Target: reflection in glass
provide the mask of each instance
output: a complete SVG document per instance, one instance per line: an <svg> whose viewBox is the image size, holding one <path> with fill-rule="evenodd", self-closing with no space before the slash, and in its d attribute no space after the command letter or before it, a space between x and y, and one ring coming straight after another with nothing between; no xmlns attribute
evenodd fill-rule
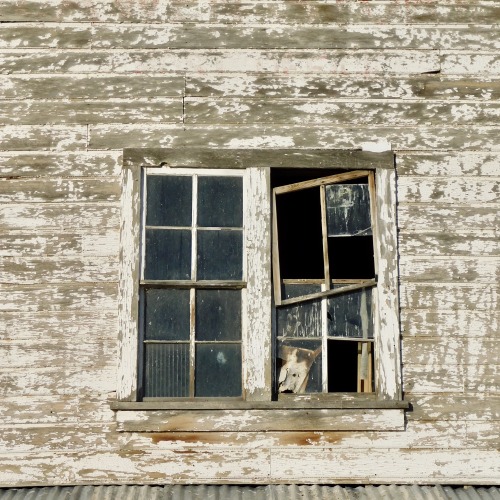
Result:
<svg viewBox="0 0 500 500"><path fill-rule="evenodd" d="M172 230L146 229L146 249L144 278L151 280L186 280L191 278L191 231L187 230Z"/></svg>
<svg viewBox="0 0 500 500"><path fill-rule="evenodd" d="M241 230L227 231L229 230L218 230L206 231L198 230L198 280L242 280L243 235Z"/></svg>
<svg viewBox="0 0 500 500"><path fill-rule="evenodd" d="M241 290L202 290L196 291L196 340L203 341L216 341L241 340Z"/></svg>
<svg viewBox="0 0 500 500"><path fill-rule="evenodd" d="M243 219L243 181L242 177L201 176L198 179L198 225L204 227L242 227Z"/></svg>
<svg viewBox="0 0 500 500"><path fill-rule="evenodd" d="M149 175L147 178L147 198L146 225L155 226L191 226L192 216L192 178L188 176L177 176Z"/></svg>
<svg viewBox="0 0 500 500"><path fill-rule="evenodd" d="M189 340L190 330L190 290L166 289L147 289L145 292L145 340Z"/></svg>
<svg viewBox="0 0 500 500"><path fill-rule="evenodd" d="M239 343L229 344L211 343L209 344L197 344L196 349L195 392L197 397L237 397L242 395L241 378L242 369L241 358L241 347Z"/></svg>

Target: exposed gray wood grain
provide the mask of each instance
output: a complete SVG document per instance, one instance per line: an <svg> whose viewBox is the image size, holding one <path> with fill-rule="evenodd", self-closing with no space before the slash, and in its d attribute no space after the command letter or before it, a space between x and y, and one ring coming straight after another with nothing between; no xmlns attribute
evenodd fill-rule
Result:
<svg viewBox="0 0 500 500"><path fill-rule="evenodd" d="M71 151L86 149L88 133L87 126L81 125L53 125L50 127L40 125L36 126L0 126L0 151L16 150L21 151L41 151L48 150Z"/></svg>
<svg viewBox="0 0 500 500"><path fill-rule="evenodd" d="M398 154L396 163L398 174L406 176L475 176L500 176L500 155L493 153L485 153L476 151L476 152L439 153L439 152L423 154Z"/></svg>
<svg viewBox="0 0 500 500"><path fill-rule="evenodd" d="M456 337L494 337L498 331L500 324L500 310L492 310L487 313L481 310L462 310L450 311L442 310L438 311L430 310L409 310L403 309L401 315L404 335L429 336L439 335L445 338Z"/></svg>
<svg viewBox="0 0 500 500"><path fill-rule="evenodd" d="M414 176L404 176L399 179L399 198L401 202L447 203L464 205L485 203L483 204L494 203L498 204L500 192L500 177L494 178L469 178L457 177L435 178L425 178Z"/></svg>
<svg viewBox="0 0 500 500"><path fill-rule="evenodd" d="M151 450L140 452L136 450L122 451L107 447L78 452L55 452L27 454L26 462L19 464L19 454L5 454L0 456L5 472L9 479L5 486L17 486L25 479L32 486L43 486L49 483L67 484L76 480L81 484L124 484L129 481L139 484L158 484L158 481L190 484L197 482L221 484L241 481L246 477L251 477L257 483L269 482L269 473L270 453L269 449L250 450L225 447L209 447L202 450L178 450Z"/></svg>
<svg viewBox="0 0 500 500"><path fill-rule="evenodd" d="M386 126L368 127L355 126L351 127L311 125L307 126L267 125L260 124L246 125L233 124L216 126L198 125L187 125L183 127L176 125L90 125L89 130L90 137L89 148L94 149L121 149L125 147L139 148L174 147L189 146L219 148L307 148L360 149L365 142L387 142L392 145L392 149L429 150L500 150L498 143L498 130L496 126L484 127L457 126L443 130L443 126L395 127Z"/></svg>
<svg viewBox="0 0 500 500"><path fill-rule="evenodd" d="M38 367L31 367L28 371L25 367L18 369L0 369L0 375L2 382L0 389L1 398L8 397L28 398L32 396L51 396L53 400L57 402L60 396L73 396L77 393L83 401L87 396L91 399L96 397L96 395L114 392L116 388L116 364L114 360L107 360L103 366L102 359L91 360L87 363L78 364L78 358L68 358L64 364L58 366Z"/></svg>
<svg viewBox="0 0 500 500"><path fill-rule="evenodd" d="M18 396L3 399L0 408L0 417L4 425L21 426L46 424L59 425L68 423L74 425L80 422L112 422L115 414L110 410L106 394L96 394L92 396L88 394L84 399L78 394L51 396L32 396L28 397Z"/></svg>
<svg viewBox="0 0 500 500"><path fill-rule="evenodd" d="M119 430L128 431L158 432L173 431L232 431L247 432L269 430L288 430L292 431L303 430L313 431L326 430L402 430L404 423L403 410L348 410L328 409L318 410L310 409L308 410L230 410L200 411L192 410L188 412L178 411L125 412L117 413L117 421L119 425Z"/></svg>
<svg viewBox="0 0 500 500"><path fill-rule="evenodd" d="M47 202L51 203L58 202L64 203L79 202L117 202L119 198L120 187L117 179L61 179L46 178L42 179L0 179L0 203L10 203L15 202L20 203Z"/></svg>
<svg viewBox="0 0 500 500"><path fill-rule="evenodd" d="M323 124L329 123L333 125L346 124L372 125L399 124L404 126L413 125L455 124L472 123L479 125L491 125L497 122L500 109L500 104L490 102L478 103L456 103L452 101L441 102L425 101L382 102L379 100L363 102L352 102L323 100L271 99L249 99L227 98L222 99L188 97L185 101L185 123L271 123L300 124L304 123Z"/></svg>
<svg viewBox="0 0 500 500"><path fill-rule="evenodd" d="M247 168L252 167L259 168L340 168L344 169L381 168L391 168L393 164L393 157L391 152L379 153L374 153L359 151L349 151L318 149L306 149L296 150L276 148L270 149L213 149L188 147L190 148L150 148L125 149L123 153L123 161L125 165L139 164L145 166L157 166L161 164L170 167L231 168Z"/></svg>
<svg viewBox="0 0 500 500"><path fill-rule="evenodd" d="M421 421L451 421L455 420L462 421L482 421L487 422L500 420L500 401L499 396L479 394L470 395L456 394L452 395L444 394L437 395L429 394L409 393L408 396L413 405L413 410L407 414L409 419Z"/></svg>
<svg viewBox="0 0 500 500"><path fill-rule="evenodd" d="M276 401L267 400L255 401L232 400L228 401L206 398L198 398L187 401L182 401L183 409L201 411L212 410L277 410L334 409L338 410L391 409L409 409L408 402L400 400L379 400L374 393L331 393L326 396L321 393L311 393L306 396L302 395L280 394L280 398ZM180 401L172 401L152 398L145 401L135 402L111 401L110 405L113 410L122 411L140 411L147 412L153 410L167 411L178 410Z"/></svg>
<svg viewBox="0 0 500 500"><path fill-rule="evenodd" d="M456 53L450 52L441 54L441 73L444 75L452 74L457 75L500 75L500 55L486 52L467 54L469 53L459 52Z"/></svg>
<svg viewBox="0 0 500 500"><path fill-rule="evenodd" d="M345 49L413 49L498 50L500 46L496 31L488 26L459 26L432 26L420 27L408 25L401 26L346 24L339 25L331 24L310 25L305 17L300 24L288 24L282 19L276 24L266 22L257 24L247 22L246 16L232 24L190 23L179 24L135 25L126 24L118 25L97 24L92 30L92 47L98 49L111 49L134 48L140 49L161 48L181 48L200 49L223 48L237 49L256 48L285 49L304 48L315 49L322 48ZM5 47L29 46L33 36L30 28L19 29L12 35L8 31ZM79 46L73 42L70 46Z"/></svg>
<svg viewBox="0 0 500 500"><path fill-rule="evenodd" d="M118 281L118 248L115 248L115 255L106 257L102 256L98 258L85 256L79 257L47 257L43 258L37 257L2 257L0 261L0 283L9 284L72 283Z"/></svg>
<svg viewBox="0 0 500 500"><path fill-rule="evenodd" d="M341 76L333 74L326 77L320 72L316 74L294 74L290 75L270 74L196 74L188 72L186 76L186 95L194 97L218 97L293 98L392 99L429 99L494 100L500 98L500 83L497 78L479 77L475 75L470 77L442 76L435 74L392 77L388 76L374 78L370 76L346 75ZM0 92L3 87L0 82Z"/></svg>
<svg viewBox="0 0 500 500"><path fill-rule="evenodd" d="M500 250L499 235L497 231L491 230L483 230L476 232L470 231L439 233L408 233L400 234L399 238L400 246L400 251L402 255L412 255L419 256L423 255L434 256L500 256ZM453 225L457 222L453 220Z"/></svg>
<svg viewBox="0 0 500 500"><path fill-rule="evenodd" d="M117 307L117 283L97 283L89 284L72 282L67 284L54 284L50 286L46 284L29 286L16 284L8 285L0 285L0 290L5 298L0 305L0 311L15 312L56 311L112 311L116 313Z"/></svg>
<svg viewBox="0 0 500 500"><path fill-rule="evenodd" d="M409 282L448 283L497 283L500 278L500 259L496 258L483 258L479 260L475 257L444 257L440 258L418 257L411 257L401 256L400 261L400 279Z"/></svg>
<svg viewBox="0 0 500 500"><path fill-rule="evenodd" d="M207 432L191 432L187 433L175 432L147 434L130 434L125 444L122 438L123 449L145 450L155 446L164 449L173 449L177 447L189 446L195 449L202 449L207 446L227 446L261 448L281 446L310 447L324 447L328 449L334 449L340 452L351 449L361 449L432 448L436 445L448 448L456 448L463 447L466 442L466 428L459 423L447 422L429 422L413 422L406 428L404 432L366 431L362 433L350 431L294 432L277 432L269 431L265 433Z"/></svg>
<svg viewBox="0 0 500 500"><path fill-rule="evenodd" d="M114 203L94 203L90 202L66 204L58 203L17 203L0 204L0 230L19 230L26 229L32 231L46 231L54 230L59 231L74 227L81 229L90 228L119 228L119 207Z"/></svg>
<svg viewBox="0 0 500 500"><path fill-rule="evenodd" d="M66 451L71 452L86 452L89 448L98 449L115 449L121 444L119 438L114 431L115 424L102 424L98 425L91 423L78 422L78 425L41 425L17 428L11 426L0 428L0 447L12 453L24 454L31 453L45 453Z"/></svg>
<svg viewBox="0 0 500 500"><path fill-rule="evenodd" d="M121 154L117 152L110 153L94 152L60 153L51 153L35 152L33 153L18 153L0 154L0 177L55 177L59 176L78 177L117 176L121 169Z"/></svg>
<svg viewBox="0 0 500 500"><path fill-rule="evenodd" d="M408 365L403 367L403 377L405 392L412 392L425 393L429 395L437 393L454 393L461 395L471 393L491 394L497 397L500 393L500 365L446 365L445 366L433 365L431 369L428 365Z"/></svg>
<svg viewBox="0 0 500 500"><path fill-rule="evenodd" d="M462 366L473 364L477 366L490 364L492 360L490 356L492 352L498 352L500 346L500 342L494 338L480 338L474 337L469 339L457 336L448 338L438 337L439 332L434 332L435 337L405 337L402 343L403 347L402 352L402 360L404 366L409 365L443 366L447 365Z"/></svg>
<svg viewBox="0 0 500 500"><path fill-rule="evenodd" d="M467 428L467 439L469 443L469 446L474 446L478 447L480 446L491 449L498 448L500 445L500 422L481 422L479 423L475 422L473 423L468 423Z"/></svg>
<svg viewBox="0 0 500 500"><path fill-rule="evenodd" d="M375 19L382 24L468 24L473 19L475 23L487 25L493 23L497 23L500 16L500 8L493 2L476 2L472 5L462 1L438 2L433 1L423 3L417 0L410 0L402 4L390 2L363 3L351 2L342 3L304 2L292 1L284 3L274 2L212 2L201 4L195 1L185 2L173 1L168 15L172 21L187 22L197 21L231 23L243 19L255 23L298 23L325 24L336 23L343 24L355 22L359 24L372 24Z"/></svg>
<svg viewBox="0 0 500 500"><path fill-rule="evenodd" d="M450 483L450 477L473 478L477 481L495 481L497 467L485 468L484 464L497 459L497 452L493 450L474 451L464 450L459 454L450 454L447 449L420 450L418 460L412 452L392 450L374 450L369 453L338 453L334 450L310 449L306 456L302 450L289 448L274 449L271 471L271 477L302 477L303 481L326 482L333 474L342 482L354 481L364 483L377 480L397 483L407 476L411 481L420 484L429 482L443 484Z"/></svg>
<svg viewBox="0 0 500 500"><path fill-rule="evenodd" d="M3 51L0 55L0 74L18 73L23 74L54 72L61 73L113 73L172 71L215 72L267 72L304 73L312 72L357 74L376 73L391 73L416 74L440 70L440 62L437 51L406 50L402 51L395 50L379 51L375 49L369 50L308 49L298 50L248 50L224 49L200 51L189 51L178 49L166 50L162 49L111 51L55 50L45 52L12 49Z"/></svg>
<svg viewBox="0 0 500 500"><path fill-rule="evenodd" d="M112 75L78 74L72 75L57 74L53 75L38 75L35 79L28 75L0 75L0 97L7 99L64 99L83 100L88 99L92 100L117 99L140 99L182 96L185 78L181 75L161 75L156 74L144 75L129 74L125 75Z"/></svg>
<svg viewBox="0 0 500 500"><path fill-rule="evenodd" d="M51 231L48 233L41 233L39 230L35 235L31 230L28 234L26 231L4 234L0 233L0 256L20 257L25 256L76 256L80 255L91 256L116 256L119 242L118 231L99 231L75 232L71 229L61 234L55 234Z"/></svg>
<svg viewBox="0 0 500 500"><path fill-rule="evenodd" d="M438 283L431 284L423 283L412 283L405 280L400 288L401 292L401 303L403 308L431 310L472 310L485 311L486 316L489 311L497 311L499 302L500 289L496 283L492 284L481 284L459 283L454 284Z"/></svg>
<svg viewBox="0 0 500 500"><path fill-rule="evenodd" d="M68 2L60 0L48 3L42 0L29 0L21 4L15 3L10 0L3 0L0 6L0 20L5 21L45 21L58 22L83 21L87 22L94 21L114 21L118 22L129 21L136 21L142 18L147 19L149 15L156 19L160 12L166 13L161 8L157 10L156 6L145 3L135 9L127 8L129 4L118 2L111 0L81 2L72 0Z"/></svg>
<svg viewBox="0 0 500 500"><path fill-rule="evenodd" d="M398 24L469 24L472 18L476 24L498 23L500 8L494 2L482 1L475 1L473 5L464 1L430 2L422 3L417 0L407 1L403 4L388 2L366 3L334 3L290 1L285 3L260 1L256 2L231 2L214 1L203 3L195 1L169 2L168 8L160 2L147 2L139 4L132 4L110 0L81 2L57 0L49 3L42 0L25 0L19 5L10 0L3 0L0 4L0 20L22 22L36 21L57 22L149 22L210 22L233 23L243 19L255 23L311 23L316 24L345 23L373 24L375 18L379 23Z"/></svg>
<svg viewBox="0 0 500 500"><path fill-rule="evenodd" d="M455 228L470 228L475 231L488 230L494 230L498 228L500 223L500 207L496 204L487 205L479 203L460 206L455 206L449 203L442 203L431 202L427 203L410 203L412 204L402 203L398 206L399 226L404 232L435 232L448 231L450 228L450 220Z"/></svg>
<svg viewBox="0 0 500 500"><path fill-rule="evenodd" d="M139 450L146 451L176 449L186 446L200 451L209 446L250 449L255 448L263 449L278 446L307 446L341 450L356 449L394 449L399 447L412 448L430 448L435 447L458 448L466 446L466 427L452 421L438 422L412 422L404 432L365 431L361 440L359 434L351 431L334 432L330 431L318 432L277 432L255 433L220 432L171 432L148 434L114 434L114 425L103 425L99 427L90 422L83 422L77 426L65 424L59 426L38 424L29 428L16 429L9 426L1 429L1 442L4 448L14 452L50 452L83 450L85 445L90 448L93 435L97 447L103 448L107 445L114 448L118 446L123 450ZM492 430L497 423L482 422L477 427L484 436L488 424ZM25 439L18 439L23 432Z"/></svg>
<svg viewBox="0 0 500 500"><path fill-rule="evenodd" d="M36 125L41 124L64 124L129 123L182 123L182 99L160 99L134 100L80 101L62 101L58 100L28 101L14 101L10 100L3 102L0 108L0 124Z"/></svg>
<svg viewBox="0 0 500 500"><path fill-rule="evenodd" d="M48 48L52 49L59 48L90 48L92 35L92 30L87 26L74 26L27 24L14 24L4 24L0 25L0 49L19 48Z"/></svg>
<svg viewBox="0 0 500 500"><path fill-rule="evenodd" d="M48 341L56 342L60 340L64 344L73 342L76 348L81 343L101 343L105 340L115 341L116 317L116 311L108 310L101 310L97 308L87 310L59 311L44 311L25 313L27 312L0 312L0 339L6 341L31 341L35 346Z"/></svg>
<svg viewBox="0 0 500 500"><path fill-rule="evenodd" d="M70 363L81 368L90 367L95 364L104 364L113 358L116 351L116 339L108 332L109 338L99 339L93 339L91 343L78 336L72 339L64 338L44 340L35 344L32 340L20 341L14 340L0 343L0 350L2 354L2 367L6 369L19 370L28 366L32 369L41 368L52 366L60 367Z"/></svg>

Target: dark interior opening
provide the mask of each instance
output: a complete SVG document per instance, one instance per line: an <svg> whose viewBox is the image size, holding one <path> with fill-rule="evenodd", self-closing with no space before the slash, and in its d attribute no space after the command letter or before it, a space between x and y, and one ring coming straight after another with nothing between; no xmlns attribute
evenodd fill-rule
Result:
<svg viewBox="0 0 500 500"><path fill-rule="evenodd" d="M321 210L319 188L312 188L295 192L279 195L276 200L280 265L282 279L320 279L324 278L323 250L322 241Z"/></svg>
<svg viewBox="0 0 500 500"><path fill-rule="evenodd" d="M347 236L343 237L328 237L328 248L330 272L331 279L370 279L375 277L373 238L372 236Z"/></svg>
<svg viewBox="0 0 500 500"><path fill-rule="evenodd" d="M280 267L281 279L324 279L324 268L321 217L320 187L315 187L283 194L277 195L276 200ZM340 170L302 169L272 169L271 182L272 188L328 176L343 172Z"/></svg>
<svg viewBox="0 0 500 500"><path fill-rule="evenodd" d="M328 392L357 392L357 368L358 342L350 341L339 341L328 340Z"/></svg>

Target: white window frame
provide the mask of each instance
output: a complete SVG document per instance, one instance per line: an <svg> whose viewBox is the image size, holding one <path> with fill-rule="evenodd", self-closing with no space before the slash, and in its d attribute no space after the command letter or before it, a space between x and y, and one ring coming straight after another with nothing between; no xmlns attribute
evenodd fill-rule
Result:
<svg viewBox="0 0 500 500"><path fill-rule="evenodd" d="M379 419L384 409L401 410L409 406L402 400L401 377L397 245L396 198L396 176L393 153L370 153L358 151L303 150L220 150L193 148L175 149L125 149L122 177L119 297L119 345L117 401L111 405L114 410L135 411L247 410L260 411L287 409L321 408L336 411L343 409L362 409L375 412ZM138 353L138 327L141 236L141 193L144 169L167 169L173 173L178 169L209 169L213 171L215 166L223 176L223 169L244 169L245 208L244 221L244 250L246 257L246 313L242 314L247 326L243 339L243 401L226 401L221 397L217 402L195 401L168 401L156 403L137 401ZM375 392L370 394L345 393L290 395L282 401L272 401L273 358L272 333L271 218L272 195L270 187L270 168L309 168L354 170L359 169L375 171L377 217L375 258L378 264L378 274L374 315L375 327ZM263 419L262 428L272 428ZM330 427L322 422L319 428Z"/></svg>

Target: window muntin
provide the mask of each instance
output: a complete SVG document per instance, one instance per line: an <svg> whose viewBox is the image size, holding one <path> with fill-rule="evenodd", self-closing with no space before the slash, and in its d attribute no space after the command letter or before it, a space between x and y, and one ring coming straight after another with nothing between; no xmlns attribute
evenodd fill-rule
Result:
<svg viewBox="0 0 500 500"><path fill-rule="evenodd" d="M243 173L239 171L192 171L156 169L149 172L147 168L142 196L144 200L141 279L140 284L140 360L139 393L143 398L242 397L242 303L245 294L244 235L243 217L244 209Z"/></svg>
<svg viewBox="0 0 500 500"><path fill-rule="evenodd" d="M273 223L273 273L276 310L277 393L358 392L374 392L374 328L372 289L376 284L376 262L374 257L375 197L374 173L368 171L355 171L278 186L273 189L274 218Z"/></svg>

